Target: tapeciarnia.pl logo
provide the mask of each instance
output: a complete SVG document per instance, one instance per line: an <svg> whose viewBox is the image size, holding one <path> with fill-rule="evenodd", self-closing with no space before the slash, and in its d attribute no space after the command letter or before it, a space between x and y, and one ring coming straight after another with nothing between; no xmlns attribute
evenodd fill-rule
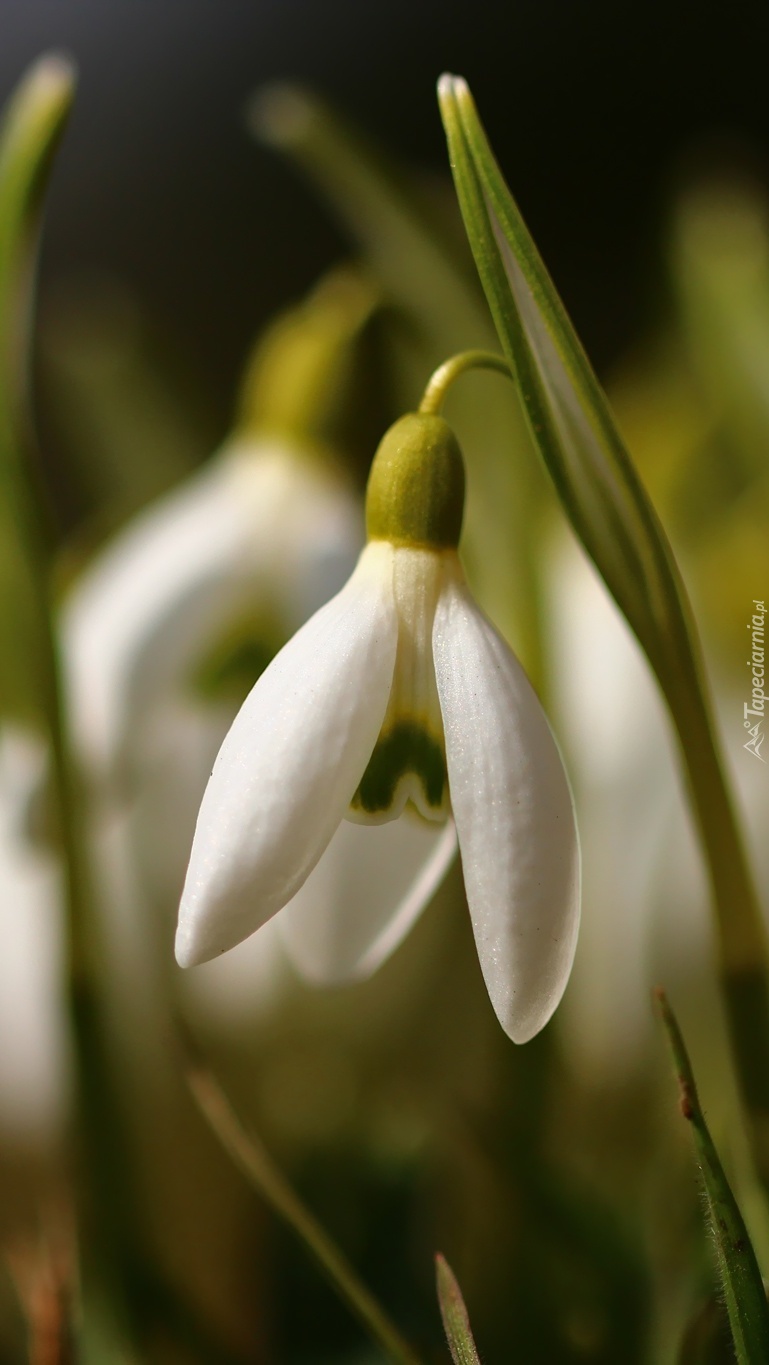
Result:
<svg viewBox="0 0 769 1365"><path fill-rule="evenodd" d="M747 627L751 634L751 657L747 662L751 672L751 701L743 703L744 727L749 732L749 737L743 747L762 762L766 762L760 751L765 737L762 727L765 716L765 705L767 698L764 690L765 674L765 630L764 625L766 610L764 601L753 599L754 612Z"/></svg>

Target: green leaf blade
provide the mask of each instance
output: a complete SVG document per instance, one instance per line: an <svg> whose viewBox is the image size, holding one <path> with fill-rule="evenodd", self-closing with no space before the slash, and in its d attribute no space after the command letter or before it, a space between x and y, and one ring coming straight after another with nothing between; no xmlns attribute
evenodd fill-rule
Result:
<svg viewBox="0 0 769 1365"><path fill-rule="evenodd" d="M659 672L681 667L679 656L673 661L666 646L681 644L684 609L666 538L633 468L601 388L495 160L466 85L461 78L443 76L439 85L439 97L460 204L477 264L503 347L513 368L534 439L576 530Z"/></svg>
<svg viewBox="0 0 769 1365"><path fill-rule="evenodd" d="M769 1309L759 1267L745 1223L729 1184L703 1114L691 1065L680 1028L663 992L657 991L656 998L661 1018L666 1031L678 1079L681 1112L690 1124L702 1175L707 1207L716 1253L718 1268L738 1365L765 1365L769 1358Z"/></svg>
<svg viewBox="0 0 769 1365"><path fill-rule="evenodd" d="M0 418L3 441L0 459L9 459L6 430L9 421L19 421L19 393L25 393L34 262L42 205L55 152L69 115L74 94L74 70L68 60L55 54L39 59L19 85L5 111L0 136L0 336L2 348L0 379L2 385Z"/></svg>
<svg viewBox="0 0 769 1365"><path fill-rule="evenodd" d="M474 1341L467 1311L459 1285L448 1263L440 1253L436 1255L436 1273L437 1291L443 1324L452 1358L453 1365L480 1365L480 1359Z"/></svg>

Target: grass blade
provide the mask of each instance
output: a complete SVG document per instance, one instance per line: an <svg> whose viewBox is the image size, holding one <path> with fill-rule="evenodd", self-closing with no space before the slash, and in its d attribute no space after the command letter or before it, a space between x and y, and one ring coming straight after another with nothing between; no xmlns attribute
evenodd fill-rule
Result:
<svg viewBox="0 0 769 1365"><path fill-rule="evenodd" d="M436 1257L436 1271L437 1291L443 1324L454 1365L480 1365L480 1361L473 1338L467 1311L459 1285L450 1266L440 1252Z"/></svg>
<svg viewBox="0 0 769 1365"><path fill-rule="evenodd" d="M678 1079L681 1114L691 1125L695 1148L703 1180L708 1218L716 1251L717 1266L735 1349L737 1365L765 1365L769 1358L769 1310L760 1271L747 1229L725 1174L702 1111L690 1062L679 1026L662 990L655 992L661 1018L666 1031Z"/></svg>

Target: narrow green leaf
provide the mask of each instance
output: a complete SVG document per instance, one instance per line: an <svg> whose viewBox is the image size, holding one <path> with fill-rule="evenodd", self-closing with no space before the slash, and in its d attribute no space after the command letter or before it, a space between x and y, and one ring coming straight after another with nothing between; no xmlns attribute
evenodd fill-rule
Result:
<svg viewBox="0 0 769 1365"><path fill-rule="evenodd" d="M473 1338L467 1311L459 1285L446 1259L439 1252L436 1256L436 1269L437 1291L443 1324L454 1365L480 1365L480 1361Z"/></svg>
<svg viewBox="0 0 769 1365"><path fill-rule="evenodd" d="M680 1028L662 990L655 992L660 1014L666 1030L678 1078L681 1113L691 1125L695 1148L703 1179L707 1211L716 1252L718 1270L732 1334L738 1365L765 1365L769 1358L769 1309L759 1268L747 1229L724 1172L701 1108L692 1070Z"/></svg>
<svg viewBox="0 0 769 1365"><path fill-rule="evenodd" d="M27 413L29 357L29 330L33 299L35 258L43 195L54 151L70 108L73 91L73 73L68 63L57 56L39 60L19 86L6 109L0 133L0 649L4 661L0 679L0 714L10 712L27 720L39 720L46 704L38 694L39 681L45 674L46 605L39 601L39 578L29 556L39 551L39 516L30 503L28 453L30 442Z"/></svg>
<svg viewBox="0 0 769 1365"><path fill-rule="evenodd" d="M69 62L58 56L46 56L36 63L19 85L5 111L0 138L0 304L4 421L10 411L19 420L19 399L25 394L33 268L43 199L53 157L71 107L74 89L74 71ZM9 451L3 450L3 458L8 459Z"/></svg>
<svg viewBox="0 0 769 1365"><path fill-rule="evenodd" d="M252 1187L264 1198L276 1215L290 1227L319 1266L333 1287L390 1360L399 1365L419 1365L419 1359L375 1298L359 1278L354 1268L309 1210L305 1206L255 1135L245 1131L211 1072L194 1055L194 1045L189 1037L185 1037L190 1060L187 1078L192 1095L221 1145Z"/></svg>
<svg viewBox="0 0 769 1365"><path fill-rule="evenodd" d="M665 537L628 456L603 393L489 147L466 84L459 78L443 76L438 90L458 193L470 240L500 338L517 379L534 438L574 526L657 668L671 667L663 647L681 640L683 611L677 577Z"/></svg>
<svg viewBox="0 0 769 1365"><path fill-rule="evenodd" d="M439 84L439 97L456 187L467 232L497 329L521 393L532 435L573 526L639 640L655 672L676 727L692 805L711 882L718 935L721 976L736 1067L749 1120L753 1156L761 1181L769 1192L769 950L760 904L724 773L696 630L672 551L625 448L604 395L493 156L467 86L461 78L444 75Z"/></svg>

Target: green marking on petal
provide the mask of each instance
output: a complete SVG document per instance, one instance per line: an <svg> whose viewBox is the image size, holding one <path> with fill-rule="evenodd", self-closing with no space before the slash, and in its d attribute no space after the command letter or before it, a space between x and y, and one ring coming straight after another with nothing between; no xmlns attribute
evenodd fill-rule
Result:
<svg viewBox="0 0 769 1365"><path fill-rule="evenodd" d="M385 813L392 809L400 781L411 773L419 780L426 808L436 814L442 811L447 783L445 756L441 744L420 725L412 721L400 721L388 732L379 738L358 789L351 803L352 809L372 815Z"/></svg>
<svg viewBox="0 0 769 1365"><path fill-rule="evenodd" d="M253 613L231 623L229 628L221 635L198 665L191 680L193 692L209 701L227 701L239 705L243 702L256 681L286 642L286 632L275 619L263 614L256 618Z"/></svg>

